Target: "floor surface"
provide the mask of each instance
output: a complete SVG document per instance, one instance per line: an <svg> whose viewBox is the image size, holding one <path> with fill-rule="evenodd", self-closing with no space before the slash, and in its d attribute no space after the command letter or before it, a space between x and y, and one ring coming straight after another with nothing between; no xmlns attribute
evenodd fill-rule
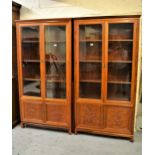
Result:
<svg viewBox="0 0 155 155"><path fill-rule="evenodd" d="M135 139L134 143L132 143L126 139L116 138L101 136L86 134L78 133L78 135L73 135L75 134L70 135L67 133L68 132L43 129L31 127L22 128L18 125L13 129L12 133L13 143L12 154L15 155L141 155L142 153L142 136L141 132L135 133Z"/></svg>

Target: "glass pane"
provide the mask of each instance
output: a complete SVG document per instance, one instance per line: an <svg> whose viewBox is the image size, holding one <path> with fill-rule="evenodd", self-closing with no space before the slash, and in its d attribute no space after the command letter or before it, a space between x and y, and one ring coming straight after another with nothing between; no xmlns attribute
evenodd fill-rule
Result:
<svg viewBox="0 0 155 155"><path fill-rule="evenodd" d="M86 62L88 63L82 62L80 64L80 78L81 82L83 80L93 81L93 80L97 82L101 82L101 63L92 63Z"/></svg>
<svg viewBox="0 0 155 155"><path fill-rule="evenodd" d="M102 25L98 24L93 24L95 25L81 25L80 28L80 40L101 40L102 38Z"/></svg>
<svg viewBox="0 0 155 155"><path fill-rule="evenodd" d="M46 97L49 98L66 98L66 27L64 26L46 26L45 29L45 46L46 68Z"/></svg>
<svg viewBox="0 0 155 155"><path fill-rule="evenodd" d="M79 88L79 96L82 98L97 98L95 99L101 98L101 82L102 54L102 25L98 24L93 24L95 25L81 25L80 28L80 34L79 53L80 57L79 72L79 77L80 81ZM91 92L88 90L92 90Z"/></svg>
<svg viewBox="0 0 155 155"><path fill-rule="evenodd" d="M47 94L46 92L46 97L49 98L65 98L66 96L66 84L65 83L55 82L48 82L47 80L46 86Z"/></svg>
<svg viewBox="0 0 155 155"><path fill-rule="evenodd" d="M40 81L40 60L39 43L39 26L32 26L30 27L24 27L21 29L22 35L22 62L23 80L23 94L27 96L41 96Z"/></svg>
<svg viewBox="0 0 155 155"><path fill-rule="evenodd" d="M79 94L81 98L93 98L97 99L101 97L101 83L94 83L84 82L80 82L80 94Z"/></svg>
<svg viewBox="0 0 155 155"><path fill-rule="evenodd" d="M101 41L95 42L89 41L91 42L86 42L82 41L84 42L80 42L80 60L96 60L101 61L102 55L102 43Z"/></svg>
<svg viewBox="0 0 155 155"><path fill-rule="evenodd" d="M122 100L129 101L130 99L130 85L128 84L115 84L109 83L108 86L108 99L113 100Z"/></svg>
<svg viewBox="0 0 155 155"><path fill-rule="evenodd" d="M108 66L108 81L111 82L109 81L120 82L131 82L131 63L127 64L128 63L109 63Z"/></svg>
<svg viewBox="0 0 155 155"><path fill-rule="evenodd" d="M22 30L22 41L39 41L39 26L32 26L28 27L23 27Z"/></svg>
<svg viewBox="0 0 155 155"><path fill-rule="evenodd" d="M109 39L115 39L113 40L118 39L132 39L133 37L133 24L131 23L122 23L118 24L109 24Z"/></svg>
<svg viewBox="0 0 155 155"><path fill-rule="evenodd" d="M132 61L133 40L133 24L131 23L122 23L118 24L109 24L109 32L108 61L108 93L107 95L109 100L130 100L130 93L131 81Z"/></svg>
<svg viewBox="0 0 155 155"><path fill-rule="evenodd" d="M131 61L132 59L132 42L128 42L122 41L123 42L119 41L111 41L109 42L109 46L108 55L109 61L120 61L118 60L122 61L120 60L127 61Z"/></svg>

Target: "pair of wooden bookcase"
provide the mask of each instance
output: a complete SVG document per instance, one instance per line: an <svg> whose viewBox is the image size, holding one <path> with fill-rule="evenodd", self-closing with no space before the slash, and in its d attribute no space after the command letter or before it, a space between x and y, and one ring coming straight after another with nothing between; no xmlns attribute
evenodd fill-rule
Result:
<svg viewBox="0 0 155 155"><path fill-rule="evenodd" d="M16 22L17 34L18 73L20 105L21 123L23 127L26 124L67 129L71 134L73 126L75 133L80 132L87 132L106 135L126 137L133 141L134 131L135 98L136 92L137 68L138 53L139 17L118 17L116 18L93 18L69 19L34 20L25 20Z"/></svg>

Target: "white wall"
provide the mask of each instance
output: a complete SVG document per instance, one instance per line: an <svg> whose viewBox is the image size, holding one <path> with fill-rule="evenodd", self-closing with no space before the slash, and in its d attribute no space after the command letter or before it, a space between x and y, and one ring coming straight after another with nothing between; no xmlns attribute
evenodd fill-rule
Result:
<svg viewBox="0 0 155 155"><path fill-rule="evenodd" d="M22 4L21 13L21 19L29 19L50 18L58 18L69 17L98 16L103 16L124 15L140 15L141 13L141 0L13 0L16 2Z"/></svg>

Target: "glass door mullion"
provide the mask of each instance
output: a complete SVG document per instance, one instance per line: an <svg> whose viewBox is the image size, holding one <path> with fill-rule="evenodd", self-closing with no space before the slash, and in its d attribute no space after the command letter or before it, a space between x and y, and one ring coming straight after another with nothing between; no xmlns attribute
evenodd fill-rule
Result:
<svg viewBox="0 0 155 155"><path fill-rule="evenodd" d="M45 54L44 45L44 39L45 41L44 32L44 24L40 24L40 54L41 68L41 84L42 90L41 88L42 92L41 92L43 100L45 97L45 92L46 94L45 90L46 92L45 87L45 59L44 52Z"/></svg>

